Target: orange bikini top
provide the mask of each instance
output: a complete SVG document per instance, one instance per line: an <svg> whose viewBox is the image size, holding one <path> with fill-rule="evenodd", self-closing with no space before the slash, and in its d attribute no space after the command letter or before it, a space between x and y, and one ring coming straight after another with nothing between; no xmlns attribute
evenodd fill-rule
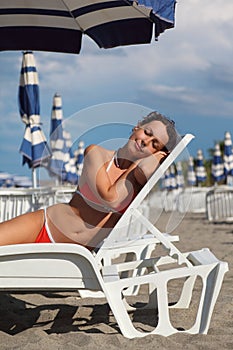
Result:
<svg viewBox="0 0 233 350"><path fill-rule="evenodd" d="M114 209L108 206L103 204L96 196L90 188L88 184L89 183L84 183L80 188L76 190L76 193L82 196L82 197L88 204L90 206L97 210L107 212L112 212L119 213L123 214L126 210L130 204L131 203L126 203L124 207L124 200L121 206L122 209ZM116 153L114 153L114 154L108 165L106 169L107 173L110 169L116 157ZM132 199L134 199L136 195L135 191Z"/></svg>

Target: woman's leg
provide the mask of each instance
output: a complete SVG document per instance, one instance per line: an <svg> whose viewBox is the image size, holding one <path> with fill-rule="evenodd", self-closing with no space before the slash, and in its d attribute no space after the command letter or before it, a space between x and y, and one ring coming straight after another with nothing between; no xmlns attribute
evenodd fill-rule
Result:
<svg viewBox="0 0 233 350"><path fill-rule="evenodd" d="M0 245L18 244L27 243L34 243L43 225L45 220L44 215L44 210L40 210L33 212L24 214L7 221L0 223Z"/></svg>

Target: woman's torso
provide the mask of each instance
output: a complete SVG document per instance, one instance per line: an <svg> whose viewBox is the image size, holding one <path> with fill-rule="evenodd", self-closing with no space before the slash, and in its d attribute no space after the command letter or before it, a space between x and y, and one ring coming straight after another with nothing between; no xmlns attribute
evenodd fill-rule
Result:
<svg viewBox="0 0 233 350"><path fill-rule="evenodd" d="M80 186L71 199L70 203L66 204L58 204L48 208L47 213L48 226L55 241L58 242L72 242L91 247L95 247L106 237L117 222L130 203L126 204L124 210L113 211L98 199L96 194L91 191L90 187L85 180L85 173L81 175L80 182ZM105 153L103 159L108 160L104 162L110 183L112 184L127 170L122 170L116 167L113 162L114 152L106 150L104 150Z"/></svg>

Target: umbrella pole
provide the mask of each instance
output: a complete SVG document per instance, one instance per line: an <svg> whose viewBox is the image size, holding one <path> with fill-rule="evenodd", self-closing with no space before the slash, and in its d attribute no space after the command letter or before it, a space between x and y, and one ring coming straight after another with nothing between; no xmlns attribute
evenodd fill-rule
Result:
<svg viewBox="0 0 233 350"><path fill-rule="evenodd" d="M36 168L32 168L32 186L33 188L37 188L37 179Z"/></svg>

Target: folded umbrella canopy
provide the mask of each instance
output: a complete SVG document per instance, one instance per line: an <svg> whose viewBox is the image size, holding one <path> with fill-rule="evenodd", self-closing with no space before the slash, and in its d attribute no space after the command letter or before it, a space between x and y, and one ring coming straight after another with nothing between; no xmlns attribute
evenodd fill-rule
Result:
<svg viewBox="0 0 233 350"><path fill-rule="evenodd" d="M225 134L224 143L224 153L223 157L224 163L224 172L226 177L226 179L228 175L233 176L233 152L231 136L230 132L226 132Z"/></svg>
<svg viewBox="0 0 233 350"><path fill-rule="evenodd" d="M177 188L180 189L182 189L184 186L184 177L183 172L182 165L181 161L178 161L176 164L176 171L177 169L176 178Z"/></svg>
<svg viewBox="0 0 233 350"><path fill-rule="evenodd" d="M215 146L213 158L211 168L211 174L214 181L216 183L224 179L224 167L219 143L216 143Z"/></svg>
<svg viewBox="0 0 233 350"><path fill-rule="evenodd" d="M47 144L45 136L41 128L40 115L39 88L38 76L36 68L34 56L32 52L28 51L23 53L22 65L20 74L19 95L19 108L22 121L26 124L24 136L20 149L20 152L23 156L23 164L28 164L29 168L32 168L33 182L33 186L36 187L36 174L34 169L42 165L42 162L51 156L51 152Z"/></svg>
<svg viewBox="0 0 233 350"><path fill-rule="evenodd" d="M77 174L79 178L81 174L82 173L84 157L84 143L83 141L79 141L78 145L78 149L74 152L74 156L76 161Z"/></svg>
<svg viewBox="0 0 233 350"><path fill-rule="evenodd" d="M197 152L196 167L196 177L197 183L198 185L206 181L207 175L206 170L204 164L203 153L201 149L200 148Z"/></svg>
<svg viewBox="0 0 233 350"><path fill-rule="evenodd" d="M54 94L53 101L51 117L50 138L50 145L52 152L52 156L48 163L48 169L51 176L56 176L60 180L64 179L63 178L64 152L63 151L65 147L65 141L63 135L63 121L62 100L60 94Z"/></svg>
<svg viewBox="0 0 233 350"><path fill-rule="evenodd" d="M194 167L193 157L190 156L188 162L188 169L187 178L187 182L189 186L193 186L196 185L196 176L195 172Z"/></svg>
<svg viewBox="0 0 233 350"><path fill-rule="evenodd" d="M52 156L48 163L48 170L51 176L55 176L62 182L69 182L73 184L77 184L78 177L76 171L75 160L73 156L71 148L72 144L70 134L64 130L63 123L62 99L59 94L55 94L53 98L53 102L51 118L50 139L50 144L52 151Z"/></svg>
<svg viewBox="0 0 233 350"><path fill-rule="evenodd" d="M93 39L100 48L109 48L125 45L151 43L154 26L155 39L166 29L174 27L175 0L138 0L137 2L125 0L48 0L44 1L38 0L1 0L0 5L0 50L31 50L48 51L72 53L79 53L81 49L83 35L86 35Z"/></svg>
<svg viewBox="0 0 233 350"><path fill-rule="evenodd" d="M76 162L72 149L72 142L70 133L64 130L63 132L63 136L65 141L64 155L64 167L65 175L64 182L67 182L72 184L77 185L78 181L78 177L77 173Z"/></svg>

